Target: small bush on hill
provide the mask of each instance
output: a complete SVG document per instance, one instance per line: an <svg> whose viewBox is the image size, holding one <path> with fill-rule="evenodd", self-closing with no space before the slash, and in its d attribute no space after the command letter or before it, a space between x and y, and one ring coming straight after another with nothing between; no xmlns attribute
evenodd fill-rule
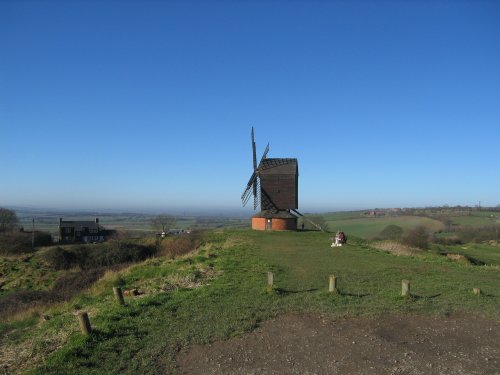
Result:
<svg viewBox="0 0 500 375"><path fill-rule="evenodd" d="M196 249L200 244L203 240L204 235L202 231L198 231L186 236L172 237L162 241L159 247L159 251L158 255L170 257L174 257L186 254Z"/></svg>
<svg viewBox="0 0 500 375"><path fill-rule="evenodd" d="M74 252L66 250L60 247L54 247L47 250L43 255L42 259L47 263L54 268L58 270L64 269L68 269L74 267L78 263L76 259L76 255Z"/></svg>
<svg viewBox="0 0 500 375"><path fill-rule="evenodd" d="M91 248L81 267L85 269L97 267L107 267L118 264L140 261L152 256L155 255L156 249L152 246L147 246L130 243L116 242L118 243L110 242L106 244L102 244Z"/></svg>
<svg viewBox="0 0 500 375"><path fill-rule="evenodd" d="M119 264L141 261L154 255L156 251L155 246L148 246L121 241L111 241L106 243L91 245L77 245L65 248L59 247L52 248L45 252L43 256L43 260L55 269L69 269L74 267L78 267L83 270L94 269L102 267L108 267Z"/></svg>
<svg viewBox="0 0 500 375"><path fill-rule="evenodd" d="M429 235L425 227L419 226L414 229L410 231L407 235L403 237L402 242L406 245L417 248L423 249L427 249L429 245Z"/></svg>

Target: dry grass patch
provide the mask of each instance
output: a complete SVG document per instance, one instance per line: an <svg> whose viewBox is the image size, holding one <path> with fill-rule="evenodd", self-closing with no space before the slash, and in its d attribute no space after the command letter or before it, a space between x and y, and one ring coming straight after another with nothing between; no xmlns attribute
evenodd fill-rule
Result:
<svg viewBox="0 0 500 375"><path fill-rule="evenodd" d="M408 246L395 241L380 241L371 244L371 246L377 249L385 251L397 256L414 256L422 253L423 251L420 249Z"/></svg>
<svg viewBox="0 0 500 375"><path fill-rule="evenodd" d="M46 357L53 352L63 347L66 343L70 335L77 331L76 324L74 329L54 330L44 330L43 325L47 323L48 316L35 309L31 309L24 314L21 313L16 317L22 320L23 316L26 318L34 317L40 319L37 325L15 329L3 334L0 340L0 368L5 374L16 373L21 373L30 368L43 364ZM31 331L28 339L19 340L17 337L26 335L27 331Z"/></svg>

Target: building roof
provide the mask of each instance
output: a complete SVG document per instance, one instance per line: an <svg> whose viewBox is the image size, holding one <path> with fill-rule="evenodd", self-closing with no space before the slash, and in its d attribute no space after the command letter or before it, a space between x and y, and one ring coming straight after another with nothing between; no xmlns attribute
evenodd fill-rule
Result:
<svg viewBox="0 0 500 375"><path fill-rule="evenodd" d="M262 160L259 166L260 171L273 170L268 172L274 173L293 174L298 174L298 163L296 158L267 158Z"/></svg>
<svg viewBox="0 0 500 375"><path fill-rule="evenodd" d="M94 221L61 221L60 223L60 227L63 228L74 228L78 230L83 228L94 229L102 229L102 228L99 224Z"/></svg>

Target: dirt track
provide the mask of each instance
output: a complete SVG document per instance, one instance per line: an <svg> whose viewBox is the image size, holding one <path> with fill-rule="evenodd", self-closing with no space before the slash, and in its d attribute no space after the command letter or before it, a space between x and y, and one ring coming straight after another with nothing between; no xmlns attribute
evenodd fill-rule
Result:
<svg viewBox="0 0 500 375"><path fill-rule="evenodd" d="M178 372L186 374L413 374L500 374L500 322L477 317L457 316L449 317L397 316L392 315L379 318L355 318L332 320L320 316L286 315L264 323L253 332L244 336L203 346L193 346L177 355Z"/></svg>

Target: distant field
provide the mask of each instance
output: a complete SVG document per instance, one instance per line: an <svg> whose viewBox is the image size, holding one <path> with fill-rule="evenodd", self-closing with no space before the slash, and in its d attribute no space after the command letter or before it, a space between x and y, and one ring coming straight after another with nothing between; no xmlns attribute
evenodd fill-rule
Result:
<svg viewBox="0 0 500 375"><path fill-rule="evenodd" d="M87 214L77 213L68 213L64 215L47 213L17 212L19 220L19 225L30 231L33 225L32 220L35 219L35 229L48 232L54 235L58 233L59 218L62 217L66 220L92 220L96 217L99 217L100 223L107 229L140 233L152 233L151 221L157 215L143 214L99 214L91 213ZM230 228L239 228L249 226L250 220L248 219L212 216L177 216L176 219L175 229L208 229L221 227Z"/></svg>
<svg viewBox="0 0 500 375"><path fill-rule="evenodd" d="M454 225L481 226L486 225L490 225L500 223L500 213L493 213L485 215L458 216L450 217Z"/></svg>
<svg viewBox="0 0 500 375"><path fill-rule="evenodd" d="M436 231L444 229L444 224L437 220L425 217L415 216L402 216L394 217L390 216L386 217L362 217L358 214L356 219L352 214L350 218L338 218L329 216L325 216L330 231L335 232L339 230L346 232L348 235L352 235L364 238L372 238L376 236L388 225L397 225L401 227L406 231L421 225L432 231Z"/></svg>
<svg viewBox="0 0 500 375"><path fill-rule="evenodd" d="M342 230L348 234L368 239L376 237L387 225L397 225L408 231L417 226L422 225L434 232L446 229L444 224L436 218L448 217L455 226L482 226L500 223L500 212L474 211L460 214L433 212L427 213L433 217L408 215L400 216L385 216L377 217L363 216L361 211L346 211L322 214L326 221L331 232ZM62 215L58 213L26 212L18 212L20 223L26 230L30 230L32 226L32 219L35 218L35 228L56 235L58 231L59 217L63 216L65 220L91 220L98 215L101 225L108 229L131 232L138 236L144 235L153 232L150 224L155 215L135 213L98 214L94 213L66 213ZM178 216L175 228L180 229L201 229L226 228L248 228L250 224L250 218L236 218L212 216Z"/></svg>

